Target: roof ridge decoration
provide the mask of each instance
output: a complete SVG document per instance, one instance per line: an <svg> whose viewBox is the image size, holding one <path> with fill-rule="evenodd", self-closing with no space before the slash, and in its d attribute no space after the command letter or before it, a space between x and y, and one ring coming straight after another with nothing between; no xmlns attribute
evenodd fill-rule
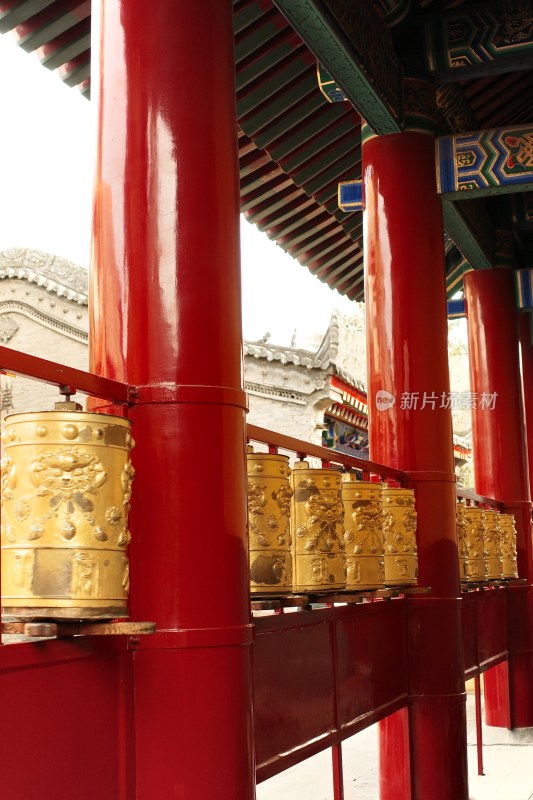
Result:
<svg viewBox="0 0 533 800"><path fill-rule="evenodd" d="M366 386L365 381L354 377L352 370L355 365L355 359L350 358L357 329L361 325L362 319L360 314L346 315L337 310L333 310L328 327L316 352L303 349L273 344L261 341L244 341L243 346L244 355L249 355L259 359L263 358L269 361L277 361L283 364L292 364L313 369L331 370L348 384L366 393Z"/></svg>
<svg viewBox="0 0 533 800"><path fill-rule="evenodd" d="M264 358L270 361L278 361L282 364L287 364L291 363L297 366L303 366L309 368L326 369L329 364L329 360L325 361L311 351L271 344L264 342L256 342L244 341L243 346L244 355L250 355L256 358Z"/></svg>
<svg viewBox="0 0 533 800"><path fill-rule="evenodd" d="M88 270L74 264L66 259L36 250L21 248L10 248L0 251L0 279L11 278L19 278L36 284L57 295L80 305L88 305Z"/></svg>

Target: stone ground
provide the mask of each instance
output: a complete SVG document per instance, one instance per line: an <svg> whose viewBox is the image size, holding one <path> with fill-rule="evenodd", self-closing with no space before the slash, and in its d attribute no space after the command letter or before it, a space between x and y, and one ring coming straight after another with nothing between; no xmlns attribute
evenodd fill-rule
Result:
<svg viewBox="0 0 533 800"><path fill-rule="evenodd" d="M468 751L470 794L471 800L533 800L533 729L515 732L483 726L483 752L485 776L477 776L474 697L469 693L467 704L468 726ZM289 770L257 786L257 800L333 800L333 794L330 751L328 750ZM377 726L374 726L343 742L345 800L379 800L378 783L378 767Z"/></svg>

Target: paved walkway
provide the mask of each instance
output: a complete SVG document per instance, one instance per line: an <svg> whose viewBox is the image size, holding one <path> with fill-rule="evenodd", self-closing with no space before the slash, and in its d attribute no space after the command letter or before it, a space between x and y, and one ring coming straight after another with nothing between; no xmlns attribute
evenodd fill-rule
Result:
<svg viewBox="0 0 533 800"><path fill-rule="evenodd" d="M468 749L470 794L471 800L533 800L533 729L511 733L505 730L483 726L485 776L478 776L475 731L474 696L469 694L467 703L468 725ZM257 786L257 800L333 800L333 794L330 751L326 751L272 779ZM373 726L343 743L345 800L379 800L378 783L378 768L377 727Z"/></svg>

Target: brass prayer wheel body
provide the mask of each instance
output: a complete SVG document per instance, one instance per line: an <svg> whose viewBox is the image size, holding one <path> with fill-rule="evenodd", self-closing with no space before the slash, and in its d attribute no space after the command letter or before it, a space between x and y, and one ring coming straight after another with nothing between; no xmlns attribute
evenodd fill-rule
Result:
<svg viewBox="0 0 533 800"><path fill-rule="evenodd" d="M382 491L382 496L384 520L383 526L385 549L384 563L385 567L385 584L390 585L412 585L417 583L418 573L416 535L417 519L415 508L414 491L410 489L389 487L383 486Z"/></svg>
<svg viewBox="0 0 533 800"><path fill-rule="evenodd" d="M385 582L384 559L383 516L381 490L381 484L357 480L354 474L342 474L342 493L345 515L344 514L347 577L346 590L371 589L383 587Z"/></svg>
<svg viewBox="0 0 533 800"><path fill-rule="evenodd" d="M252 594L290 593L292 589L292 567L291 542L289 526L290 518L290 501L293 493L289 483L290 470L287 456L267 453L254 453L250 451L247 455L249 537L250 579L250 590Z"/></svg>
<svg viewBox="0 0 533 800"><path fill-rule="evenodd" d="M459 577L461 582L467 581L468 548L467 541L466 506L462 503L457 501L456 510L457 544L458 548Z"/></svg>
<svg viewBox="0 0 533 800"><path fill-rule="evenodd" d="M126 549L130 539L128 516L134 470L129 457L133 445L129 420L121 417L77 411L51 411L17 414L7 417L2 439L5 453L2 463L2 488L1 571L3 616L21 619L49 618L66 619L101 619L128 616L127 603L129 587L129 566Z"/></svg>
<svg viewBox="0 0 533 800"><path fill-rule="evenodd" d="M344 537L344 509L342 498L340 473L334 470L324 469L312 469L305 460L295 463L291 476L291 484L294 492L291 504L291 518L293 561L293 592L312 592L339 589L344 589L346 581L346 565Z"/></svg>
<svg viewBox="0 0 533 800"><path fill-rule="evenodd" d="M492 510L485 510L485 543L486 575L488 580L496 580L503 578L503 569L501 543L500 516L499 512Z"/></svg>
<svg viewBox="0 0 533 800"><path fill-rule="evenodd" d="M485 548L485 512L480 508L472 506L465 508L466 536L467 549L466 578L466 582L477 582L486 580L487 575L486 571Z"/></svg>
<svg viewBox="0 0 533 800"><path fill-rule="evenodd" d="M502 572L503 578L507 579L518 578L517 561L516 529L514 515L501 513L500 518L501 541L502 563Z"/></svg>

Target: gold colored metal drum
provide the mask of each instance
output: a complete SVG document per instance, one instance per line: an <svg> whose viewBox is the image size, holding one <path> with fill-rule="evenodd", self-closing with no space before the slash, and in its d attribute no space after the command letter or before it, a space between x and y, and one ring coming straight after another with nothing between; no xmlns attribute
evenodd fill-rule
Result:
<svg viewBox="0 0 533 800"><path fill-rule="evenodd" d="M460 581L463 582L467 581L468 548L467 541L466 506L462 503L457 501L456 512L457 542L458 548L458 556Z"/></svg>
<svg viewBox="0 0 533 800"><path fill-rule="evenodd" d="M501 544L500 516L499 512L491 510L485 510L485 546L486 572L488 580L496 580L503 578L503 569Z"/></svg>
<svg viewBox="0 0 533 800"><path fill-rule="evenodd" d="M5 617L21 619L49 618L81 620L128 617L129 566L126 549L129 542L128 515L134 472L129 455L133 445L129 419L101 414L58 410L9 415L2 436L5 455L2 462L1 497L2 501L1 558L2 612Z"/></svg>
<svg viewBox="0 0 533 800"><path fill-rule="evenodd" d="M291 483L294 493L291 503L291 520L293 559L293 592L312 592L344 589L346 581L346 565L344 537L344 511L341 488L341 474L335 470L310 468L308 462L300 461L295 464L291 476Z"/></svg>
<svg viewBox="0 0 533 800"><path fill-rule="evenodd" d="M279 594L292 592L292 567L291 544L289 525L290 519L290 501L293 493L289 483L290 470L287 456L267 453L254 453L250 447L247 457L248 491L249 541L250 576L250 590L252 594Z"/></svg>
<svg viewBox="0 0 533 800"><path fill-rule="evenodd" d="M385 585L412 585L417 583L418 571L416 536L417 517L415 509L414 490L402 488L395 488L384 486L382 490L382 496L384 520L383 524L385 548Z"/></svg>
<svg viewBox="0 0 533 800"><path fill-rule="evenodd" d="M384 561L383 517L381 491L381 484L357 480L354 474L342 474L342 493L345 515L344 514L347 575L346 590L371 589L383 587L385 582Z"/></svg>
<svg viewBox="0 0 533 800"><path fill-rule="evenodd" d="M467 554L466 573L466 582L472 582L485 581L487 578L485 552L485 512L480 508L472 506L465 508Z"/></svg>
<svg viewBox="0 0 533 800"><path fill-rule="evenodd" d="M517 561L517 552L515 519L514 515L508 514L500 514L501 546L503 567L502 568L502 574L504 579L518 578Z"/></svg>

